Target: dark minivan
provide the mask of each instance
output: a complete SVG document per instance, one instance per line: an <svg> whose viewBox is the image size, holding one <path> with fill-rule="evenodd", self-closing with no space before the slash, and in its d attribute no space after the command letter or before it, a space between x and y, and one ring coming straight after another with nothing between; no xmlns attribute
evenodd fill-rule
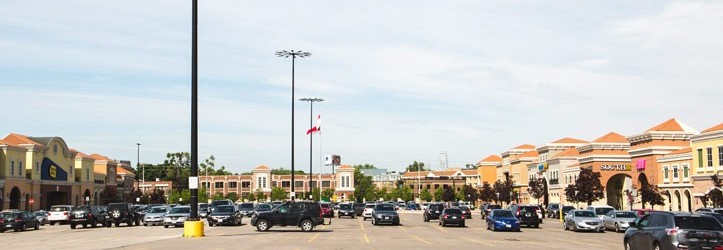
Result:
<svg viewBox="0 0 723 250"><path fill-rule="evenodd" d="M441 214L444 209L444 204L440 203L432 203L428 205L428 207L424 211L423 218L424 216L424 221L427 222L431 220L438 220Z"/></svg>
<svg viewBox="0 0 723 250"><path fill-rule="evenodd" d="M638 249L719 249L723 248L723 228L714 217L706 215L696 214L655 211L650 213L631 223L624 236L624 246L625 250Z"/></svg>
<svg viewBox="0 0 723 250"><path fill-rule="evenodd" d="M462 210L458 208L447 208L442 211L442 214L439 219L439 224L443 227L445 227L450 224L465 227L465 215L464 215Z"/></svg>

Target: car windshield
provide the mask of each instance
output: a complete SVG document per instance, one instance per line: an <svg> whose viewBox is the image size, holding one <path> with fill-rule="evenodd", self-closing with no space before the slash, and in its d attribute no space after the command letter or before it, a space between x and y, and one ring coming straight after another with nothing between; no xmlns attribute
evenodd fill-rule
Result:
<svg viewBox="0 0 723 250"><path fill-rule="evenodd" d="M338 207L340 207L340 209L344 209L346 210L351 209L351 206L348 204L342 204Z"/></svg>
<svg viewBox="0 0 723 250"><path fill-rule="evenodd" d="M614 210L614 208L604 207L600 207L602 208L595 208L594 211L597 215L604 215L608 213L610 211Z"/></svg>
<svg viewBox="0 0 723 250"><path fill-rule="evenodd" d="M164 207L152 207L149 212L150 213L164 213L168 210Z"/></svg>
<svg viewBox="0 0 723 250"><path fill-rule="evenodd" d="M384 204L382 205L377 205L375 208L375 210L380 211L393 211L395 210L393 205L389 204Z"/></svg>
<svg viewBox="0 0 723 250"><path fill-rule="evenodd" d="M493 216L495 217L506 218L515 218L515 217L511 211L507 210L497 210L493 212Z"/></svg>
<svg viewBox="0 0 723 250"><path fill-rule="evenodd" d="M73 212L77 211L87 211L85 212L89 211L89 207L79 206L72 208L71 212L72 210Z"/></svg>
<svg viewBox="0 0 723 250"><path fill-rule="evenodd" d="M372 204L368 204L368 206L367 204L365 208L375 208L376 205Z"/></svg>
<svg viewBox="0 0 723 250"><path fill-rule="evenodd" d="M4 213L0 213L0 218L9 219L11 219L15 217L13 213L11 212L2 212Z"/></svg>
<svg viewBox="0 0 723 250"><path fill-rule="evenodd" d="M233 206L229 206L225 205L223 206L217 206L217 207L213 209L213 212L219 213L219 212L223 213L230 212L234 212L234 208Z"/></svg>
<svg viewBox="0 0 723 250"><path fill-rule="evenodd" d="M254 205L251 203L243 203L239 205L240 210L241 209L250 210L254 208Z"/></svg>
<svg viewBox="0 0 723 250"><path fill-rule="evenodd" d="M708 217L686 216L675 216L675 225L680 229L691 229L708 230L723 231L723 228L719 222L713 218Z"/></svg>
<svg viewBox="0 0 723 250"><path fill-rule="evenodd" d="M574 216L577 217L596 217L595 213L594 213L591 211L575 211Z"/></svg>
<svg viewBox="0 0 723 250"><path fill-rule="evenodd" d="M471 211L471 209L469 207L465 206L460 206L459 209L466 211Z"/></svg>
<svg viewBox="0 0 723 250"><path fill-rule="evenodd" d="M173 207L170 212L171 214L186 213L190 213L190 207Z"/></svg>
<svg viewBox="0 0 723 250"><path fill-rule="evenodd" d="M531 212L536 212L537 210L537 208L535 207L520 207L520 211Z"/></svg>
<svg viewBox="0 0 723 250"><path fill-rule="evenodd" d="M127 208L126 204L109 204L109 206L108 206L110 210L117 209L123 209Z"/></svg>
<svg viewBox="0 0 723 250"><path fill-rule="evenodd" d="M264 211L271 210L271 205L267 204L260 204L256 205L255 209L257 210Z"/></svg>
<svg viewBox="0 0 723 250"><path fill-rule="evenodd" d="M50 211L57 212L69 211L67 210L69 209L65 206L53 206Z"/></svg>
<svg viewBox="0 0 723 250"><path fill-rule="evenodd" d="M433 204L435 205L431 205L428 207L432 210L442 210L443 208L444 207L440 204Z"/></svg>
<svg viewBox="0 0 723 250"><path fill-rule="evenodd" d="M636 214L632 212L615 212L615 217L620 218L637 218Z"/></svg>

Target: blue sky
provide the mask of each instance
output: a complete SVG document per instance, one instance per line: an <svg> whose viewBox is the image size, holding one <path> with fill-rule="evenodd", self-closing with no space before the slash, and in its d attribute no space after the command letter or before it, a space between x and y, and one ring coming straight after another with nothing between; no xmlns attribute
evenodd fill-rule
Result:
<svg viewBox="0 0 723 250"><path fill-rule="evenodd" d="M290 167L290 60L274 57L275 50L308 50L314 55L296 61L296 98L319 97L327 100L315 106L314 112L323 114L321 155L341 154L343 164L370 164L400 170L416 159L437 167L440 151L447 151L450 167L461 166L524 143L539 145L564 137L592 140L610 131L632 136L674 116L699 131L722 122L723 58L723 4L712 1L263 1L201 1L199 19L200 158L215 154L218 165L239 173L263 164L275 167ZM85 153L100 153L116 159L136 160L136 141L141 143L141 162L160 163L167 152L190 151L190 1L6 1L0 9L0 94L5 112L0 118L0 134L14 132L34 136L62 136L70 146ZM309 104L296 102L296 168L308 169ZM319 161L319 137L314 138L315 170Z"/></svg>

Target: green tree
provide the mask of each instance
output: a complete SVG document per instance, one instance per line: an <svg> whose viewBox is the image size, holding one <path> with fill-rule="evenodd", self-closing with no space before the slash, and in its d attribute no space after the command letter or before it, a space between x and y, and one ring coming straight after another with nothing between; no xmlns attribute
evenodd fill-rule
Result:
<svg viewBox="0 0 723 250"><path fill-rule="evenodd" d="M511 181L507 180L504 182L497 180L494 184L493 189L495 193L495 197L499 197L497 201L502 202L511 203L512 198L514 194L513 188L513 184L514 185ZM513 195L510 195L510 193L513 193ZM499 194L499 196L496 195Z"/></svg>
<svg viewBox="0 0 723 250"><path fill-rule="evenodd" d="M355 167L354 176L354 185L355 187L354 196L357 200L357 202L363 202L365 198L367 201L372 201L377 199L377 193L376 188L373 183L371 176L367 176L361 173L360 168Z"/></svg>
<svg viewBox="0 0 723 250"><path fill-rule="evenodd" d="M531 178L528 184L528 192L531 196L537 200L539 205L541 201L540 199L544 196L547 191L545 187L545 180L541 178Z"/></svg>
<svg viewBox="0 0 723 250"><path fill-rule="evenodd" d="M319 200L320 202L321 193L320 188L316 187L315 186L312 190L312 195L313 200L318 202Z"/></svg>
<svg viewBox="0 0 723 250"><path fill-rule="evenodd" d="M272 175L288 175L292 174L290 169L280 168L277 169L272 169L271 172ZM300 170L295 170L294 173L297 174L301 175L305 174L304 171Z"/></svg>
<svg viewBox="0 0 723 250"><path fill-rule="evenodd" d="M601 176L599 172L594 172L588 168L582 168L577 178L575 184L575 190L577 191L577 195L576 199L581 202L585 202L588 206L604 197L604 188L599 180Z"/></svg>
<svg viewBox="0 0 723 250"><path fill-rule="evenodd" d="M354 165L353 167L356 169L376 169L376 167L374 165L370 164L365 164L361 165Z"/></svg>
<svg viewBox="0 0 723 250"><path fill-rule="evenodd" d="M166 204L166 199L165 194L163 190L155 189L154 189L149 198L149 204Z"/></svg>
<svg viewBox="0 0 723 250"><path fill-rule="evenodd" d="M390 195L388 193L388 188L386 187L384 187L378 190L378 192L377 197L381 199L388 200L388 199Z"/></svg>
<svg viewBox="0 0 723 250"><path fill-rule="evenodd" d="M447 187L443 189L442 197L442 201L448 202L449 201L454 201L456 197L455 192L452 188L448 187Z"/></svg>
<svg viewBox="0 0 723 250"><path fill-rule="evenodd" d="M415 161L407 167L406 171L409 172L424 171L425 169L424 165L425 166L423 162L419 162Z"/></svg>
<svg viewBox="0 0 723 250"><path fill-rule="evenodd" d="M321 199L324 200L330 200L331 198L334 194L335 190L333 189L325 189L321 194Z"/></svg>
<svg viewBox="0 0 723 250"><path fill-rule="evenodd" d="M574 184L569 184L565 189L566 200L569 202L576 203L580 202L579 201L577 198L576 193L576 185Z"/></svg>
<svg viewBox="0 0 723 250"><path fill-rule="evenodd" d="M717 174L713 174L715 175L711 175L711 181L712 181L715 188L708 192L709 193L705 196L706 200L710 200L712 204L712 206L717 208L719 207L723 207L723 191L721 191L721 189L723 185L723 180L721 180Z"/></svg>
<svg viewBox="0 0 723 250"><path fill-rule="evenodd" d="M271 200L276 201L282 201L287 199L287 193L283 188L279 187L273 187L271 193Z"/></svg>
<svg viewBox="0 0 723 250"><path fill-rule="evenodd" d="M200 187L198 191L198 202L201 203L207 203L209 198L207 192L206 188L204 187Z"/></svg>
<svg viewBox="0 0 723 250"><path fill-rule="evenodd" d="M266 196L262 191L261 189L257 189L256 192L255 197L257 201L264 201L266 200Z"/></svg>
<svg viewBox="0 0 723 250"><path fill-rule="evenodd" d="M143 193L138 189L134 189L130 194L131 195L127 196L126 202L133 203L138 203L136 199L141 198L140 200L140 204L148 204L147 201L147 197L144 197Z"/></svg>
<svg viewBox="0 0 723 250"><path fill-rule="evenodd" d="M420 199L427 202L431 202L433 197L429 190L425 188L425 189L422 190L420 194Z"/></svg>
<svg viewBox="0 0 723 250"><path fill-rule="evenodd" d="M107 184L101 192L100 195L101 204L103 204L107 205L108 203L119 202L120 200L117 193L117 188L114 186L109 186Z"/></svg>
<svg viewBox="0 0 723 250"><path fill-rule="evenodd" d="M224 195L222 194L224 193L218 192L216 193L215 193L212 199L215 200L221 200L225 199Z"/></svg>
<svg viewBox="0 0 723 250"><path fill-rule="evenodd" d="M250 192L246 194L246 199L249 201L256 201L256 198L254 193L252 192Z"/></svg>
<svg viewBox="0 0 723 250"><path fill-rule="evenodd" d="M473 204L475 204L479 197L479 194L477 190L471 185L465 185L463 188L462 192L463 194L463 200L473 202Z"/></svg>
<svg viewBox="0 0 723 250"><path fill-rule="evenodd" d="M661 206L665 204L664 199L661 194L657 186L648 184L649 183L643 183L643 184L640 190L641 197L641 201L644 209L646 203L648 203L652 206L658 205L662 205Z"/></svg>
<svg viewBox="0 0 723 250"><path fill-rule="evenodd" d="M479 199L485 201L485 202L489 202L493 200L497 201L497 197L496 196L495 191L489 183L485 181L486 182L483 182L482 186L479 192Z"/></svg>
<svg viewBox="0 0 723 250"><path fill-rule="evenodd" d="M226 196L225 198L231 200L235 202L239 200L239 197L237 193L235 192L229 192Z"/></svg>
<svg viewBox="0 0 723 250"><path fill-rule="evenodd" d="M408 186L403 186L399 191L399 199L400 197L403 201L408 202L414 199L414 196L410 187Z"/></svg>
<svg viewBox="0 0 723 250"><path fill-rule="evenodd" d="M437 188L434 193L434 200L437 202L441 202L443 197L443 189L439 188Z"/></svg>

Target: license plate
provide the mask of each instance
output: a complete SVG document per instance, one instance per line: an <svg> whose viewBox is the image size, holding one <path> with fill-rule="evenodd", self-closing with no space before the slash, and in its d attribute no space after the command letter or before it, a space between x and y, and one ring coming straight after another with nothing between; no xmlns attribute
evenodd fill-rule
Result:
<svg viewBox="0 0 723 250"><path fill-rule="evenodd" d="M222 220L224 219L219 219L218 221L219 223L224 221Z"/></svg>
<svg viewBox="0 0 723 250"><path fill-rule="evenodd" d="M390 218L388 217L384 217L385 220L388 220Z"/></svg>
<svg viewBox="0 0 723 250"><path fill-rule="evenodd" d="M11 228L13 226L11 225L6 225L7 228Z"/></svg>
<svg viewBox="0 0 723 250"><path fill-rule="evenodd" d="M82 218L83 216L79 214L76 214L75 217L78 218Z"/></svg>
<svg viewBox="0 0 723 250"><path fill-rule="evenodd" d="M455 216L453 216L452 219L457 219L457 217Z"/></svg>
<svg viewBox="0 0 723 250"><path fill-rule="evenodd" d="M506 228L511 228L511 225L506 225Z"/></svg>

